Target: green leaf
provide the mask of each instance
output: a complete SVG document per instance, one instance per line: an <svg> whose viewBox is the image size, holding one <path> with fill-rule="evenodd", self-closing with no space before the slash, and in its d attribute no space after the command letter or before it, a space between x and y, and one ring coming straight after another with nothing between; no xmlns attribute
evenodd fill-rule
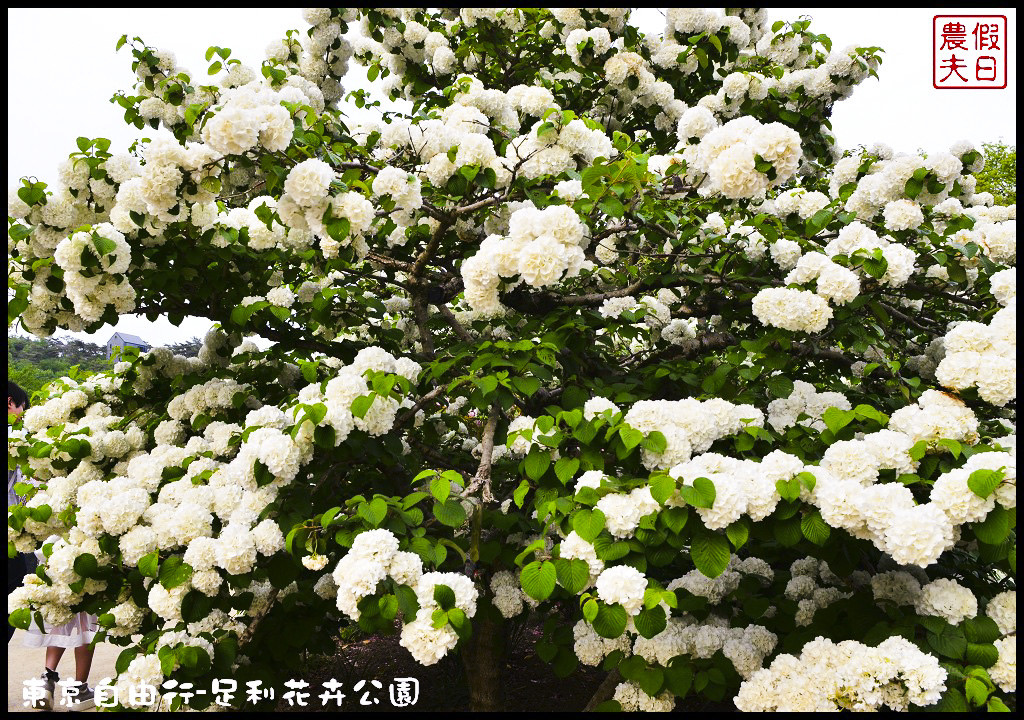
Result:
<svg viewBox="0 0 1024 720"><path fill-rule="evenodd" d="M441 476L435 476L430 483L430 490L432 495L441 503L445 502L451 493L451 484L449 480Z"/></svg>
<svg viewBox="0 0 1024 720"><path fill-rule="evenodd" d="M561 457L555 464L555 473L561 483L565 485L573 479L580 466L580 462L577 458Z"/></svg>
<svg viewBox="0 0 1024 720"><path fill-rule="evenodd" d="M749 526L742 520L733 523L726 528L726 536L736 550L740 549L747 541L749 537Z"/></svg>
<svg viewBox="0 0 1024 720"><path fill-rule="evenodd" d="M381 498L375 498L368 502L360 503L357 509L357 515L363 519L370 525L374 527L379 526L386 516L387 512L387 502Z"/></svg>
<svg viewBox="0 0 1024 720"><path fill-rule="evenodd" d="M1000 653L992 643L975 643L969 642L966 651L966 659L969 664L989 668L997 662Z"/></svg>
<svg viewBox="0 0 1024 720"><path fill-rule="evenodd" d="M602 637L610 639L614 639L620 637L625 630L627 622L627 614L624 608L620 604L608 605L602 604L594 621L593 626L596 633Z"/></svg>
<svg viewBox="0 0 1024 720"><path fill-rule="evenodd" d="M663 509L659 516L661 520L669 530L677 534L683 530L686 524L689 514L686 508L680 507L671 507Z"/></svg>
<svg viewBox="0 0 1024 720"><path fill-rule="evenodd" d="M156 578L158 576L159 560L159 554L155 551L144 556L139 560L138 567L141 574L146 577Z"/></svg>
<svg viewBox="0 0 1024 720"><path fill-rule="evenodd" d="M696 532L691 544L691 556L695 566L702 574L709 578L716 578L726 569L731 555L728 541L725 536L706 531Z"/></svg>
<svg viewBox="0 0 1024 720"><path fill-rule="evenodd" d="M803 516L801 520L801 531L804 537L813 543L820 546L824 545L830 535L830 528L823 520L818 510L816 510Z"/></svg>
<svg viewBox="0 0 1024 720"><path fill-rule="evenodd" d="M526 494L530 491L530 483L525 479L523 479L514 492L513 499L517 507L522 508L524 503Z"/></svg>
<svg viewBox="0 0 1024 720"><path fill-rule="evenodd" d="M528 477L536 481L540 480L546 472L551 463L551 456L550 451L537 448L533 448L525 461L525 467Z"/></svg>
<svg viewBox="0 0 1024 720"><path fill-rule="evenodd" d="M928 645L939 654L949 658L962 659L967 647L967 641L962 631L957 627L947 625L938 633L928 631L927 638Z"/></svg>
<svg viewBox="0 0 1024 720"><path fill-rule="evenodd" d="M918 178L910 177L905 184L904 191L908 198L915 199L921 192L924 186L924 182Z"/></svg>
<svg viewBox="0 0 1024 720"><path fill-rule="evenodd" d="M623 443L627 449L631 450L641 443L644 439L644 436L642 432L628 426L622 426L619 430L619 435Z"/></svg>
<svg viewBox="0 0 1024 720"><path fill-rule="evenodd" d="M634 623L638 633L642 636L649 639L666 629L667 623L666 615L663 606L659 604L651 608L643 608L634 618Z"/></svg>
<svg viewBox="0 0 1024 720"><path fill-rule="evenodd" d="M555 565L549 561L534 561L523 567L521 574L521 582L524 592L534 600L542 601L548 598L554 590L556 584L557 574Z"/></svg>
<svg viewBox="0 0 1024 720"><path fill-rule="evenodd" d="M948 688L940 701L934 708L936 712L968 712L969 708L966 700L963 694L957 688Z"/></svg>
<svg viewBox="0 0 1024 720"><path fill-rule="evenodd" d="M183 562L181 556L173 555L163 562L160 566L158 578L161 585L168 589L172 589L188 582L191 577L193 570L191 566Z"/></svg>
<svg viewBox="0 0 1024 720"><path fill-rule="evenodd" d="M979 707L985 704L989 696L990 692L985 683L977 678L973 677L968 677L965 682L965 694L967 699L970 704Z"/></svg>
<svg viewBox="0 0 1024 720"><path fill-rule="evenodd" d="M855 419L856 415L853 411L849 411L834 407L826 409L822 418L829 430L835 435L843 428Z"/></svg>
<svg viewBox="0 0 1024 720"><path fill-rule="evenodd" d="M665 678L668 689L678 698L684 698L688 693L692 686L693 678L693 671L688 662L688 658L678 657L673 659L665 670Z"/></svg>
<svg viewBox="0 0 1024 720"><path fill-rule="evenodd" d="M529 397L536 393L542 383L535 377L516 377L512 379L512 384L514 388L525 396Z"/></svg>
<svg viewBox="0 0 1024 720"><path fill-rule="evenodd" d="M703 477L698 477L693 482L692 486L682 485L679 490L681 497L690 505L702 508L712 508L716 497L716 491L713 482L707 478Z"/></svg>
<svg viewBox="0 0 1024 720"><path fill-rule="evenodd" d="M606 518L603 512L598 509L582 509L575 514L572 518L572 524L573 528L580 537L588 542L593 542L600 534L604 527Z"/></svg>
<svg viewBox="0 0 1024 720"><path fill-rule="evenodd" d="M443 503L434 503L433 512L438 521L447 526L456 528L461 526L466 522L467 516L466 511L461 503L454 498L450 498Z"/></svg>
<svg viewBox="0 0 1024 720"><path fill-rule="evenodd" d="M652 496L659 504L663 504L667 500L675 493L676 487L676 481L670 476L666 474L653 475L650 480L650 488Z"/></svg>
<svg viewBox="0 0 1024 720"><path fill-rule="evenodd" d="M449 610L455 606L456 600L456 596L453 590L449 587L443 584L439 584L434 586L433 597L442 610Z"/></svg>
<svg viewBox="0 0 1024 720"><path fill-rule="evenodd" d="M1006 704L997 696L991 696L987 702L986 707L989 712L1010 712L1010 710Z"/></svg>
<svg viewBox="0 0 1024 720"><path fill-rule="evenodd" d="M89 578L94 577L98 567L98 563L96 557L90 553L84 553L75 558L73 565L74 571L83 578Z"/></svg>
<svg viewBox="0 0 1024 720"><path fill-rule="evenodd" d="M659 693L664 684L664 671L658 667L649 667L640 673L637 682L641 688L648 696L653 697Z"/></svg>
<svg viewBox="0 0 1024 720"><path fill-rule="evenodd" d="M801 541L802 537L801 522L797 517L790 517L790 518L776 522L773 528L773 533L777 541L785 547L791 547L796 545Z"/></svg>
<svg viewBox="0 0 1024 720"><path fill-rule="evenodd" d="M975 618L969 618L964 621L963 626L965 635L969 643L991 643L1000 637L1001 634L994 620L986 616L980 616Z"/></svg>
<svg viewBox="0 0 1024 720"><path fill-rule="evenodd" d="M113 241L105 237L98 235L94 235L92 238L92 242L100 256L109 254L115 251L117 246Z"/></svg>
<svg viewBox="0 0 1024 720"><path fill-rule="evenodd" d="M395 589L395 594L399 609L406 620L411 621L415 616L419 608L418 600L415 591L407 585L400 585Z"/></svg>
<svg viewBox="0 0 1024 720"><path fill-rule="evenodd" d="M373 403L373 402L376 397L376 392L372 392L367 395L360 396L353 400L351 404L351 411L354 416L362 419Z"/></svg>
<svg viewBox="0 0 1024 720"><path fill-rule="evenodd" d="M781 480L776 481L776 488L783 500L792 501L799 499L800 495L800 482L795 477L788 480Z"/></svg>
<svg viewBox="0 0 1024 720"><path fill-rule="evenodd" d="M9 623L18 629L28 630L32 621L32 611L28 608L20 608L9 614Z"/></svg>
<svg viewBox="0 0 1024 720"><path fill-rule="evenodd" d="M1010 530L1010 523L1009 512L997 503L982 522L973 524L972 528L978 540L989 545L998 545L1008 538Z"/></svg>
<svg viewBox="0 0 1024 720"><path fill-rule="evenodd" d="M597 601L590 597L583 605L582 610L584 618L587 622L592 624L597 616L599 611L599 607Z"/></svg>
<svg viewBox="0 0 1024 720"><path fill-rule="evenodd" d="M794 387L793 381L786 377L781 375L771 376L766 382L766 386L775 398L787 398L792 394Z"/></svg>
<svg viewBox="0 0 1024 720"><path fill-rule="evenodd" d="M1004 475L1003 471L997 471L985 469L980 469L971 473L967 483L970 490L980 497L985 498L989 497L1002 482Z"/></svg>
<svg viewBox="0 0 1024 720"><path fill-rule="evenodd" d="M554 562L558 583L568 592L573 595L580 593L588 584L590 577L589 566L586 561L577 558L573 559L556 558Z"/></svg>

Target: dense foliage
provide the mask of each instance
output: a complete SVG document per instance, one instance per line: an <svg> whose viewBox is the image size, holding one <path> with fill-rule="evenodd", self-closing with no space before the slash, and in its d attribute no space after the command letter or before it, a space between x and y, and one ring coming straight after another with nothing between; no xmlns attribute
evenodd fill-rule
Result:
<svg viewBox="0 0 1024 720"><path fill-rule="evenodd" d="M34 339L17 336L8 336L8 378L17 383L29 394L30 399L52 381L67 376L77 379L83 378L95 372L109 372L111 365L106 356L106 347L69 337L57 338ZM196 356L201 346L201 341L195 338L166 346L173 353L189 357Z"/></svg>
<svg viewBox="0 0 1024 720"><path fill-rule="evenodd" d="M206 54L216 85L177 66L174 55L125 38L139 82L116 99L145 136L130 152L111 154L108 140L81 138L55 189L27 180L10 199L9 317L35 333L96 328L129 311L218 321L195 359L157 348L80 382L64 382L10 434L9 453L39 488L9 515L9 553L42 547L48 561L11 597L11 622L64 621L79 608L99 614L108 641L126 646L117 665L119 702L132 706L129 685L226 677L281 685L305 651L329 649L340 624L391 633L424 665L461 652L477 709L500 708L502 635L528 615L545 621L537 652L561 676L585 662L620 674L608 707L666 710L686 695L733 699L741 710L1015 707L1015 212L976 188L985 155L968 141L914 156L880 145L844 152L829 132L830 109L878 69L878 48L835 48L805 20L766 26L763 11L669 9L663 37L643 37L621 9L310 10L307 30L271 44L259 72L215 46ZM372 97L339 87L352 55L413 110L351 123L346 108L376 109ZM276 341L263 352L246 335Z"/></svg>
<svg viewBox="0 0 1024 720"><path fill-rule="evenodd" d="M31 397L51 381L79 372L84 376L96 371L109 371L111 367L107 360L105 347L74 339L51 339L40 340L8 335L8 378L19 384ZM76 366L78 371L72 371Z"/></svg>
<svg viewBox="0 0 1024 720"><path fill-rule="evenodd" d="M989 192L994 196L994 200L997 204L1006 205L1015 204L1016 194L1016 146L1008 146L1001 142L983 143L986 160L985 167L977 173L978 185L978 190Z"/></svg>

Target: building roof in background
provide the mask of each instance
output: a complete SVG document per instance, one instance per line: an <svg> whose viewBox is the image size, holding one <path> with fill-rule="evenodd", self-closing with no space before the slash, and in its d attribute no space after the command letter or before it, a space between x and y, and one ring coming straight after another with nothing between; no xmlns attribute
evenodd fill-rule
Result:
<svg viewBox="0 0 1024 720"><path fill-rule="evenodd" d="M123 342L135 345L140 345L150 347L149 343L136 335L120 332L115 332L108 341L108 344L118 338L120 338Z"/></svg>

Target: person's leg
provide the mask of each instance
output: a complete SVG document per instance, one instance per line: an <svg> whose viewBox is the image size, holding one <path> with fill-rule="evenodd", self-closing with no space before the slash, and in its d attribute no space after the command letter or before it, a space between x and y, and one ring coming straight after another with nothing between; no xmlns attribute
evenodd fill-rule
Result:
<svg viewBox="0 0 1024 720"><path fill-rule="evenodd" d="M86 683L90 672L95 648L90 644L75 648L76 680L82 683Z"/></svg>
<svg viewBox="0 0 1024 720"><path fill-rule="evenodd" d="M61 647L46 647L46 658L45 665L46 669L50 670L55 672L58 664L63 655L65 649Z"/></svg>
<svg viewBox="0 0 1024 720"><path fill-rule="evenodd" d="M24 575L28 572L23 555L19 554L13 558L8 557L8 595L22 585ZM10 642L16 628L8 623L8 641Z"/></svg>

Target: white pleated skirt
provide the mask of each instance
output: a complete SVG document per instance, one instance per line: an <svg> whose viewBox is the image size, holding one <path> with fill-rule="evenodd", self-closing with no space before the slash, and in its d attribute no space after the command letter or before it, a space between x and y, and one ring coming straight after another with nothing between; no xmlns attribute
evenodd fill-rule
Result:
<svg viewBox="0 0 1024 720"><path fill-rule="evenodd" d="M87 645L92 642L98 630L97 617L81 611L73 617L71 621L61 626L51 626L45 623L46 633L41 632L34 622L30 625L24 640L24 646L33 648L47 647L75 648Z"/></svg>

